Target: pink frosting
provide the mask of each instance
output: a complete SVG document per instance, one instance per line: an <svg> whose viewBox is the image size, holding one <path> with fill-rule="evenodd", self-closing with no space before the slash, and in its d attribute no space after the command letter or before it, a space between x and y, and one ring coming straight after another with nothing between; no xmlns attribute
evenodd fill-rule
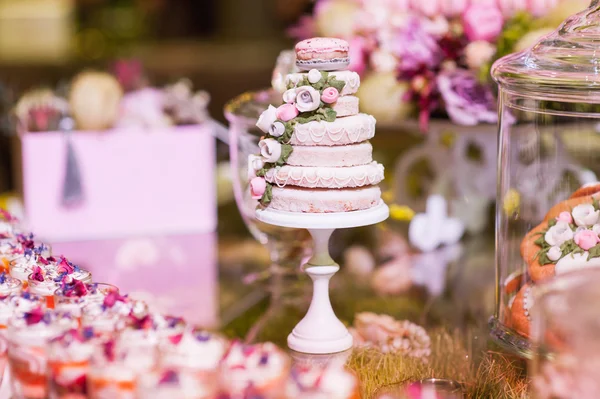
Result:
<svg viewBox="0 0 600 399"><path fill-rule="evenodd" d="M368 164L350 167L304 167L287 165L268 170L265 176L267 181L281 187L289 185L310 188L353 188L377 184L383 180L384 176L384 167L376 162L372 162Z"/></svg>
<svg viewBox="0 0 600 399"><path fill-rule="evenodd" d="M584 250L588 250L595 246L600 240L597 234L590 230L583 230L576 233L574 237L574 240L577 245Z"/></svg>
<svg viewBox="0 0 600 399"><path fill-rule="evenodd" d="M317 37L304 40L296 44L295 49L297 54L314 53L320 54L334 51L347 52L349 49L349 45L347 41L341 39L335 38L331 38Z"/></svg>
<svg viewBox="0 0 600 399"><path fill-rule="evenodd" d="M372 146L368 141L363 143L337 146L293 146L293 150L287 160L287 164L293 166L313 166L336 167L345 167L368 164L372 162Z"/></svg>

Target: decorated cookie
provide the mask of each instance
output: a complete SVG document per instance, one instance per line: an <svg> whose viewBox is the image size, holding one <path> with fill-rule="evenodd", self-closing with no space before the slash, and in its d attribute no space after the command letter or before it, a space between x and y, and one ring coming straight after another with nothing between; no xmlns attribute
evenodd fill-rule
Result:
<svg viewBox="0 0 600 399"><path fill-rule="evenodd" d="M528 233L521 244L521 254L528 267L528 272L534 282L537 282L578 269L600 266L600 204L596 196L600 194L596 194L573 197L556 205L550 209L543 222Z"/></svg>
<svg viewBox="0 0 600 399"><path fill-rule="evenodd" d="M324 38L318 37L304 40L300 42L295 46L296 56L296 64L299 69L304 70L316 69L320 70L333 71L346 68L349 64L349 60L348 56L349 46L347 42L341 39L331 38Z"/></svg>
<svg viewBox="0 0 600 399"><path fill-rule="evenodd" d="M525 336L529 336L530 326L530 310L533 303L531 285L526 283L519 291L512 301L510 308L510 327L517 331L519 333Z"/></svg>

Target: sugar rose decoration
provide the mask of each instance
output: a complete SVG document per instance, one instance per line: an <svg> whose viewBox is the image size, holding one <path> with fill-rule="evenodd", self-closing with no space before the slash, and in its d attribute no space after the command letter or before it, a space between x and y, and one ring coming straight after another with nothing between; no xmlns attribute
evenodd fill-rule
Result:
<svg viewBox="0 0 600 399"><path fill-rule="evenodd" d="M319 107L321 99L320 98L320 94L317 90L310 86L303 86L296 90L296 106L300 112L307 112L316 110Z"/></svg>

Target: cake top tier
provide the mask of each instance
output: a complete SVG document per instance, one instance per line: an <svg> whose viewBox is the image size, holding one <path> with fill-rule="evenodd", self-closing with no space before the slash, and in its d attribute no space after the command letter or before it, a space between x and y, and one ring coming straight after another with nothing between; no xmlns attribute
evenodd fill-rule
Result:
<svg viewBox="0 0 600 399"><path fill-rule="evenodd" d="M349 44L345 40L334 38L326 38L318 37L304 40L300 42L295 46L296 56L296 64L300 70L305 70L316 69L320 70L331 71L347 68L349 64L349 56L348 58Z"/></svg>

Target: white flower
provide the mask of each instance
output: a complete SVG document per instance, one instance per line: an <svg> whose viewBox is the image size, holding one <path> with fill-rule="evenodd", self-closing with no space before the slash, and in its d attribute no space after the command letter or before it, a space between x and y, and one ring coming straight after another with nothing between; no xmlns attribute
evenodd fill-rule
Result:
<svg viewBox="0 0 600 399"><path fill-rule="evenodd" d="M314 84L320 81L322 76L320 71L316 69L311 69L308 73L308 81L312 84Z"/></svg>
<svg viewBox="0 0 600 399"><path fill-rule="evenodd" d="M473 70L477 70L483 65L491 59L494 55L496 51L496 47L488 42L483 40L478 40L470 43L466 46L464 51L465 55L465 60L468 67Z"/></svg>
<svg viewBox="0 0 600 399"><path fill-rule="evenodd" d="M277 108L271 105L269 105L268 109L263 112L260 116L256 124L256 126L264 132L264 133L268 133L272 124L277 120L276 112Z"/></svg>
<svg viewBox="0 0 600 399"><path fill-rule="evenodd" d="M593 205L589 204L580 204L575 207L572 212L573 217L574 221L577 226L591 226L597 223L600 216L600 212L594 209Z"/></svg>
<svg viewBox="0 0 600 399"><path fill-rule="evenodd" d="M392 72L396 70L398 62L398 60L391 52L384 50L374 50L370 58L370 63L373 69L377 72Z"/></svg>
<svg viewBox="0 0 600 399"><path fill-rule="evenodd" d="M548 259L552 261L557 261L562 256L562 252L559 246L553 246L548 250L547 255Z"/></svg>
<svg viewBox="0 0 600 399"><path fill-rule="evenodd" d="M320 103L320 94L317 90L310 86L303 86L296 89L296 105L297 109L301 112L307 112L315 110L319 107Z"/></svg>
<svg viewBox="0 0 600 399"><path fill-rule="evenodd" d="M284 102L289 103L294 103L296 99L296 88L293 88L288 90L283 94L283 98Z"/></svg>
<svg viewBox="0 0 600 399"><path fill-rule="evenodd" d="M569 224L563 221L559 221L547 231L544 237L547 243L553 246L560 246L566 241L573 239L574 234L569 225Z"/></svg>
<svg viewBox="0 0 600 399"><path fill-rule="evenodd" d="M264 164L262 157L257 155L251 154L248 158L248 178L249 180L255 177L257 177L256 174L257 171L263 168Z"/></svg>
<svg viewBox="0 0 600 399"><path fill-rule="evenodd" d="M276 122L271 125L270 131L269 129L269 134L274 137L280 137L285 131L285 127L283 123L280 122Z"/></svg>
<svg viewBox="0 0 600 399"><path fill-rule="evenodd" d="M259 146L260 150L265 162L275 163L281 156L282 148L281 144L274 139L270 138L268 139L264 139L259 142Z"/></svg>

